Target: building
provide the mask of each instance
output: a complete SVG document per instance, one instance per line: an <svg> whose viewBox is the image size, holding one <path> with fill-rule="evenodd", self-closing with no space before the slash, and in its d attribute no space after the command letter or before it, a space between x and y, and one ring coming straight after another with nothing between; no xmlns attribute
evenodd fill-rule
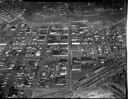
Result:
<svg viewBox="0 0 128 99"><path fill-rule="evenodd" d="M36 56L40 56L41 55L41 51L37 51L36 54Z"/></svg>
<svg viewBox="0 0 128 99"><path fill-rule="evenodd" d="M81 64L92 63L94 62L94 59L91 57L81 57Z"/></svg>
<svg viewBox="0 0 128 99"><path fill-rule="evenodd" d="M72 71L81 71L81 65L80 64L78 65L73 65L72 67Z"/></svg>
<svg viewBox="0 0 128 99"><path fill-rule="evenodd" d="M67 62L68 60L67 59L63 59L61 58L59 62Z"/></svg>
<svg viewBox="0 0 128 99"><path fill-rule="evenodd" d="M60 75L63 76L67 75L67 71L65 70L64 70L60 72Z"/></svg>

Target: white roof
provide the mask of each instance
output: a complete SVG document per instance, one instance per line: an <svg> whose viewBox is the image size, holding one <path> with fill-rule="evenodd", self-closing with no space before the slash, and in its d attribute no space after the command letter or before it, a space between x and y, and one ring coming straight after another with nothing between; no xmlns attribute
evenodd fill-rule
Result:
<svg viewBox="0 0 128 99"><path fill-rule="evenodd" d="M66 67L62 67L62 69L66 69Z"/></svg>
<svg viewBox="0 0 128 99"><path fill-rule="evenodd" d="M68 34L62 34L65 35L70 35Z"/></svg>
<svg viewBox="0 0 128 99"><path fill-rule="evenodd" d="M57 32L50 32L50 34L57 34Z"/></svg>
<svg viewBox="0 0 128 99"><path fill-rule="evenodd" d="M67 74L66 70L65 72L60 73L60 75L66 75Z"/></svg>
<svg viewBox="0 0 128 99"><path fill-rule="evenodd" d="M37 40L40 41L46 41L43 39L39 39L41 40Z"/></svg>
<svg viewBox="0 0 128 99"><path fill-rule="evenodd" d="M62 45L67 45L69 43L59 43Z"/></svg>
<svg viewBox="0 0 128 99"><path fill-rule="evenodd" d="M60 45L58 44L63 45L67 45L69 43L48 43L48 45Z"/></svg>
<svg viewBox="0 0 128 99"><path fill-rule="evenodd" d="M79 69L77 69L79 68L75 69L75 68L71 70L73 71L81 71L80 67Z"/></svg>
<svg viewBox="0 0 128 99"><path fill-rule="evenodd" d="M67 27L63 27L63 30L69 30L69 28Z"/></svg>
<svg viewBox="0 0 128 99"><path fill-rule="evenodd" d="M66 84L60 83L55 84L58 85L64 85Z"/></svg>
<svg viewBox="0 0 128 99"><path fill-rule="evenodd" d="M37 51L36 56L40 56L41 54L41 52L39 51Z"/></svg>
<svg viewBox="0 0 128 99"><path fill-rule="evenodd" d="M22 43L19 45L25 45L27 43Z"/></svg>
<svg viewBox="0 0 128 99"><path fill-rule="evenodd" d="M52 55L55 56L62 56L63 58L63 56L67 57L69 55L65 54L67 55Z"/></svg>
<svg viewBox="0 0 128 99"><path fill-rule="evenodd" d="M72 43L72 45L80 45L79 41L78 43Z"/></svg>
<svg viewBox="0 0 128 99"><path fill-rule="evenodd" d="M46 72L44 72L43 71L42 76L45 76L46 74Z"/></svg>
<svg viewBox="0 0 128 99"><path fill-rule="evenodd" d="M43 67L48 67L48 65L44 65Z"/></svg>
<svg viewBox="0 0 128 99"><path fill-rule="evenodd" d="M87 29L87 27L80 27L80 29Z"/></svg>
<svg viewBox="0 0 128 99"><path fill-rule="evenodd" d="M0 45L7 45L7 43L0 43Z"/></svg>

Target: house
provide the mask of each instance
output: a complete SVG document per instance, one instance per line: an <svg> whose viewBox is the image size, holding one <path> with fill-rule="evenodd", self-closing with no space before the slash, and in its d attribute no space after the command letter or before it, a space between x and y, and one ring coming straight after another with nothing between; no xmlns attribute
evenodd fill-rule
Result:
<svg viewBox="0 0 128 99"><path fill-rule="evenodd" d="M67 62L67 59L63 59L61 58L59 62Z"/></svg>
<svg viewBox="0 0 128 99"><path fill-rule="evenodd" d="M92 63L94 62L94 59L91 57L81 57L81 64Z"/></svg>
<svg viewBox="0 0 128 99"><path fill-rule="evenodd" d="M67 75L67 71L65 70L64 70L60 72L61 77L62 76Z"/></svg>
<svg viewBox="0 0 128 99"><path fill-rule="evenodd" d="M36 54L36 56L40 56L41 55L41 51L37 51Z"/></svg>
<svg viewBox="0 0 128 99"><path fill-rule="evenodd" d="M72 71L81 71L81 69L79 68L73 68Z"/></svg>
<svg viewBox="0 0 128 99"><path fill-rule="evenodd" d="M72 67L72 71L81 71L81 65L73 65Z"/></svg>
<svg viewBox="0 0 128 99"><path fill-rule="evenodd" d="M41 75L41 79L47 79L47 73L43 71L42 71Z"/></svg>
<svg viewBox="0 0 128 99"><path fill-rule="evenodd" d="M42 35L43 34L47 34L47 30L39 30L39 34Z"/></svg>
<svg viewBox="0 0 128 99"><path fill-rule="evenodd" d="M81 62L79 58L75 57L72 58L72 63L75 64L80 64L80 62Z"/></svg>
<svg viewBox="0 0 128 99"><path fill-rule="evenodd" d="M7 43L0 43L0 45L7 45Z"/></svg>
<svg viewBox="0 0 128 99"><path fill-rule="evenodd" d="M97 57L99 63L104 64L106 59L107 58L100 56L102 57Z"/></svg>
<svg viewBox="0 0 128 99"><path fill-rule="evenodd" d="M55 85L59 86L63 86L66 87L66 84L62 83L58 83Z"/></svg>
<svg viewBox="0 0 128 99"><path fill-rule="evenodd" d="M80 45L80 42L74 42L76 43L72 43L72 45Z"/></svg>
<svg viewBox="0 0 128 99"><path fill-rule="evenodd" d="M17 26L11 26L10 29L10 31L15 31L17 28Z"/></svg>
<svg viewBox="0 0 128 99"><path fill-rule="evenodd" d="M53 55L59 55L60 53L59 49L51 51L53 52Z"/></svg>
<svg viewBox="0 0 128 99"><path fill-rule="evenodd" d="M104 68L105 70L105 67L101 67L96 69L95 68L94 73L97 73L103 70Z"/></svg>

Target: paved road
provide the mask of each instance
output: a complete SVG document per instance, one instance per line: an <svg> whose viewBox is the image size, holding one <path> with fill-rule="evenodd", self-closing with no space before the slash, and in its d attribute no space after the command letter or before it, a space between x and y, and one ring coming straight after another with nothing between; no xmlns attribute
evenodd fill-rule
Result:
<svg viewBox="0 0 128 99"><path fill-rule="evenodd" d="M72 80L71 77L72 79L71 75L72 77L71 67L72 69L71 64L72 60L71 59L71 24L69 24L69 32L68 45L68 69L67 67L68 73L68 83L69 89L72 89Z"/></svg>
<svg viewBox="0 0 128 99"><path fill-rule="evenodd" d="M48 29L52 26L48 26L47 31L46 38L44 44L42 46L41 56L41 60L39 64L39 67L36 73L37 73L36 76L33 87L34 87L33 91L33 95L31 96L35 96L37 94L36 91L38 91L38 82L40 78L40 75L42 70L42 66L44 62L44 56L47 45L48 37L50 31L49 30L51 29ZM43 89L43 88L42 87L42 89Z"/></svg>

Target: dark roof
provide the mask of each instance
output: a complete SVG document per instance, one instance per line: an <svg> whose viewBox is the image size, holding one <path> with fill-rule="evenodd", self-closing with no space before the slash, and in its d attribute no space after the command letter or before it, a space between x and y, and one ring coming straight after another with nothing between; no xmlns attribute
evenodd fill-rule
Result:
<svg viewBox="0 0 128 99"><path fill-rule="evenodd" d="M81 61L84 60L95 60L91 57L81 57Z"/></svg>
<svg viewBox="0 0 128 99"><path fill-rule="evenodd" d="M68 39L68 36L63 35L62 38L63 39Z"/></svg>
<svg viewBox="0 0 128 99"><path fill-rule="evenodd" d="M102 56L100 56L96 58L100 59L104 59L106 58Z"/></svg>
<svg viewBox="0 0 128 99"><path fill-rule="evenodd" d="M67 62L67 59L60 59L60 62Z"/></svg>
<svg viewBox="0 0 128 99"><path fill-rule="evenodd" d="M53 55L57 55L61 52L59 50L53 50Z"/></svg>
<svg viewBox="0 0 128 99"><path fill-rule="evenodd" d="M45 39L45 36L39 36L39 39Z"/></svg>

